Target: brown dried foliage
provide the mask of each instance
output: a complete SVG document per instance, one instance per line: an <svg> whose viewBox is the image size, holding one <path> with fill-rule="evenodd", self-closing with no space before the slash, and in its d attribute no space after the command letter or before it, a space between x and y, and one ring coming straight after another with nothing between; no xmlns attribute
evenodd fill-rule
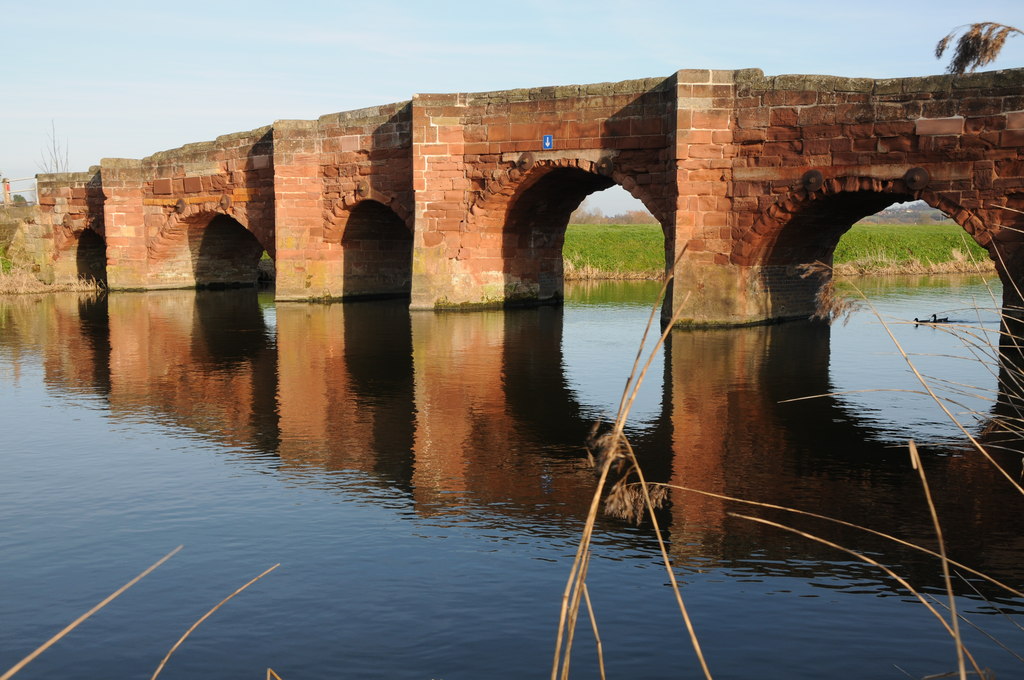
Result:
<svg viewBox="0 0 1024 680"><path fill-rule="evenodd" d="M843 296L836 291L832 275L833 271L831 267L821 262L799 265L801 279L814 276L824 280L816 295L816 310L813 319L826 321L830 323L841 319L848 320L849 316L857 307L856 302Z"/></svg>
<svg viewBox="0 0 1024 680"><path fill-rule="evenodd" d="M980 22L968 25L967 30L957 39L951 60L947 68L948 73L957 75L973 71L994 61L1004 45L1007 38L1014 34L1023 33L1019 28L993 22ZM941 58L954 38L965 27L961 26L956 28L938 42L935 49L936 59Z"/></svg>

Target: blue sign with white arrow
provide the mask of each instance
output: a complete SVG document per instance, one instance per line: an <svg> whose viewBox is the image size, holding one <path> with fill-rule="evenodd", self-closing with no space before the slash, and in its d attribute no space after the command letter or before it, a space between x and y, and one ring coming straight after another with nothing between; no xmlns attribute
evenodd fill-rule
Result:
<svg viewBox="0 0 1024 680"><path fill-rule="evenodd" d="M553 135L542 135L542 149L553 149Z"/></svg>

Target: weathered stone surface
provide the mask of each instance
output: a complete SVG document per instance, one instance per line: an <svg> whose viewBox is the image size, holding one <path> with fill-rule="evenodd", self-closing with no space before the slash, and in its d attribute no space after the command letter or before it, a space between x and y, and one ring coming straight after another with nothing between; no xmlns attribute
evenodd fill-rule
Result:
<svg viewBox="0 0 1024 680"><path fill-rule="evenodd" d="M954 76L877 80L820 75L766 75L760 70L682 69L669 77L476 93L417 94L407 101L324 115L312 121L277 120L273 125L153 154L145 159L105 159L89 172L39 176L39 213L32 248L51 277L75 275L77 261L102 261L111 289L151 288L249 282L255 279L255 257L265 249L275 260L279 300L409 295L414 309L466 308L558 301L562 293L562 240L568 215L586 195L617 183L643 202L664 227L668 265L678 275L669 307L684 300L684 324L755 324L808 314L822 280L802 278L796 265L831 258L832 247L850 223L897 200L921 199L948 213L1001 260L1004 280L1024 284L1023 231L1024 173L1024 69ZM903 178L920 168L930 177L924 188L911 189ZM802 184L810 169L822 173L820 186Z"/></svg>

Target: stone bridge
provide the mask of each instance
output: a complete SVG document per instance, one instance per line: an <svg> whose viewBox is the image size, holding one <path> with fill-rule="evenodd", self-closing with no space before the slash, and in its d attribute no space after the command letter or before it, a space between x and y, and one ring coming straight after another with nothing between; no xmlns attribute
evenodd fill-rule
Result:
<svg viewBox="0 0 1024 680"><path fill-rule="evenodd" d="M409 101L302 121L287 121L134 160L105 159L85 173L39 176L40 213L24 245L43 275L57 280L87 274L105 279L111 291L251 283L264 250L276 261L278 300L338 299L406 295L413 309L465 308L559 301L563 288L561 248L569 215L588 194L618 184L645 204L664 230L666 269L676 274L668 309L682 304L681 324L739 325L805 317L814 311L816 294L828 276L801 278L800 264L830 261L839 238L855 221L898 201L921 200L950 216L993 257L1004 284L1004 305L1020 305L1024 263L1024 69L965 75L883 80L799 75L765 76L758 68L734 71L682 70L666 78L481 93L421 94Z"/></svg>

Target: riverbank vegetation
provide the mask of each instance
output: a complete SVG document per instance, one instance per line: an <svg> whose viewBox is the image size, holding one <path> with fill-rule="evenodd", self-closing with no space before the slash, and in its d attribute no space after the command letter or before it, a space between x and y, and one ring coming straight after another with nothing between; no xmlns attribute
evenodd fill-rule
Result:
<svg viewBox="0 0 1024 680"><path fill-rule="evenodd" d="M834 265L837 274L848 275L934 274L943 273L982 273L994 271L994 266L986 251L979 246L955 223L933 223L929 224L857 224L844 235L835 250ZM659 224L608 225L604 224L572 224L567 228L563 253L566 279L660 279L664 261L663 235Z"/></svg>
<svg viewBox="0 0 1024 680"><path fill-rule="evenodd" d="M857 224L842 237L834 252L834 266L836 273L844 275L889 274L965 273L981 273L994 271L994 264L984 249L977 245L963 229L954 223L908 225Z"/></svg>
<svg viewBox="0 0 1024 680"><path fill-rule="evenodd" d="M12 295L54 292L92 292L100 290L102 286L95 280L82 278L77 281L63 284L48 284L40 281L29 267L15 265L9 258L5 248L0 247L0 295Z"/></svg>
<svg viewBox="0 0 1024 680"><path fill-rule="evenodd" d="M565 278L573 280L594 279L660 279L664 269L664 238L659 224L635 224L617 225L595 224L572 224L567 228L563 252Z"/></svg>

